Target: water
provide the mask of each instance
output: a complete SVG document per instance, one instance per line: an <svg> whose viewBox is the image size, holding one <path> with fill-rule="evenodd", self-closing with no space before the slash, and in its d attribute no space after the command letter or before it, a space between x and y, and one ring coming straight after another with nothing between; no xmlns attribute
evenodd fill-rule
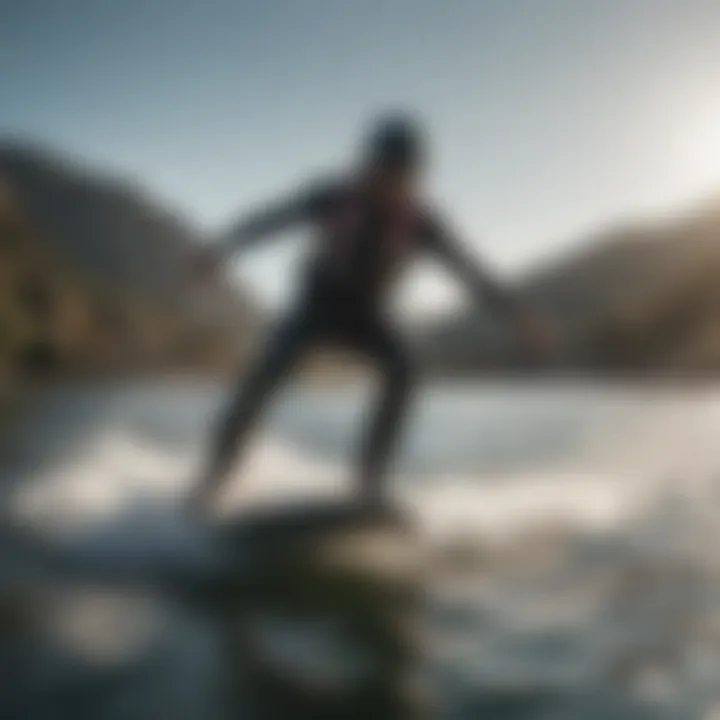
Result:
<svg viewBox="0 0 720 720"><path fill-rule="evenodd" d="M720 493L720 388L686 390L587 386L487 386L460 384L431 388L420 402L392 485L397 501L416 515L434 560L427 627L433 677L442 701L442 718L659 718L711 720L720 715L720 576L716 556ZM13 507L33 528L67 537L94 528L99 558L115 551L141 565L164 553L200 551L200 546L173 506L193 477L209 421L220 399L220 387L169 382L107 387L68 387L52 392L19 428L3 471ZM156 597L73 590L64 597L60 590L43 616L45 652L34 672L34 700L25 717L56 717L47 708L74 707L71 718L221 717L216 698L217 649L204 622ZM228 490L224 508L280 497L349 493L347 464L366 404L365 388L338 391L305 389L288 395L272 412L238 484Z"/></svg>

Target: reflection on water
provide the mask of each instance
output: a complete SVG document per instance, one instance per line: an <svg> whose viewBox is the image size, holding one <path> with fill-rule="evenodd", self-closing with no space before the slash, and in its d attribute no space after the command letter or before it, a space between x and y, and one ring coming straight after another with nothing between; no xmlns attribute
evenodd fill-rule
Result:
<svg viewBox="0 0 720 720"><path fill-rule="evenodd" d="M720 393L703 388L691 392L569 387L523 388L455 386L431 390L418 409L394 487L399 502L416 514L432 559L428 650L444 718L712 718L720 709L720 584L715 550L718 546ZM67 388L54 393L18 433L14 455L5 466L6 486L16 489L15 508L37 527L91 538L99 559L118 551L135 573L174 553L184 558L203 549L167 501L176 498L193 473L209 417L219 399L218 388L169 384L95 389ZM48 608L42 608L44 653L34 662L33 718L62 702L76 709L70 717L215 717L218 652L204 619L153 594L120 596L100 587L82 593L56 588ZM278 406L246 470L246 484L230 492L226 503L251 503L273 496L343 493L347 474L342 464L363 409L363 398L354 392L301 391Z"/></svg>

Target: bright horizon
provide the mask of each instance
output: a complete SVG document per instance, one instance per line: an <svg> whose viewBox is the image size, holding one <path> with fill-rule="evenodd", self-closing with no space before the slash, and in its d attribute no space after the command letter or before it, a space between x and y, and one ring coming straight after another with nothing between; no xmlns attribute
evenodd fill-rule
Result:
<svg viewBox="0 0 720 720"><path fill-rule="evenodd" d="M147 0L141 5L73 0L52 4L38 0L17 1L0 7L0 135L21 135L140 182L209 231L222 227L244 209L284 191L315 170L351 160L360 131L373 112L395 107L414 109L427 121L433 140L432 194L447 206L467 241L492 265L514 273L608 223L661 213L702 199L720 188L720 4L712 0L459 0L368 0L361 4L345 0L275 0L272 4L223 0ZM242 271L269 302L284 297L287 265L296 252L279 244L255 256ZM453 296L451 286L425 274L410 292L410 305L433 309L447 304Z"/></svg>

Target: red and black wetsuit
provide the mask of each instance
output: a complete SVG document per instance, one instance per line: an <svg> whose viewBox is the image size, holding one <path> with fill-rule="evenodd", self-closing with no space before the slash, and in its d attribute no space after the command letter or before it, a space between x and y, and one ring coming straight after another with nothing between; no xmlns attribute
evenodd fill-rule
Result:
<svg viewBox="0 0 720 720"><path fill-rule="evenodd" d="M502 310L510 304L510 297L462 249L439 218L425 204L411 198L389 209L377 207L358 185L342 182L324 182L286 202L258 213L234 230L233 235L243 244L300 222L315 227L318 242L307 266L300 297L282 321L249 374L242 383L219 430L213 455L211 475L225 474L270 395L293 368L308 348L320 344L335 344L352 349L372 360L382 372L384 388L360 452L360 478L365 490L377 490L398 435L413 383L413 363L399 336L386 317L386 298L399 272L418 253L430 253L446 264L483 300Z"/></svg>

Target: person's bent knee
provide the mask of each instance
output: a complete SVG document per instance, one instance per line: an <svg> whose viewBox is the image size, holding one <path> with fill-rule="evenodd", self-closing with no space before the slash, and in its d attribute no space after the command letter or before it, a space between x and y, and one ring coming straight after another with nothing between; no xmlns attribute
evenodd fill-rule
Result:
<svg viewBox="0 0 720 720"><path fill-rule="evenodd" d="M413 362L410 358L403 356L398 356L386 365L386 378L395 393L405 396L410 394L415 386L417 381L417 372Z"/></svg>

